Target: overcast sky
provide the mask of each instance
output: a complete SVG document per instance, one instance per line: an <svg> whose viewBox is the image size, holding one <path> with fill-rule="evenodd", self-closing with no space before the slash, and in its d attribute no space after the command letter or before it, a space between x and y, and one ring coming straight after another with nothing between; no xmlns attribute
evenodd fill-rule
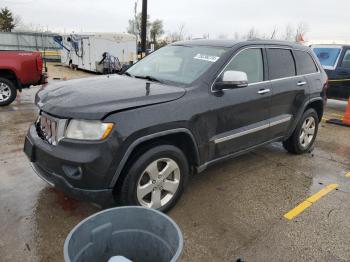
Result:
<svg viewBox="0 0 350 262"><path fill-rule="evenodd" d="M308 27L307 39L344 40L350 40L350 22L349 18L350 0L288 0L178 0L148 0L149 12L151 19L163 19L166 32L176 31L179 24L185 24L185 31L187 35L198 36L209 34L211 39L223 34L233 38L235 32L243 34L253 27L261 33L270 34L276 25L280 36L284 33L286 25L290 24L296 27L299 22L305 23ZM0 7L6 6L12 10L14 14L19 15L24 23L48 27L51 31L70 32L125 32L128 24L128 20L132 17L135 0L0 0ZM141 10L142 0L139 0L139 10Z"/></svg>

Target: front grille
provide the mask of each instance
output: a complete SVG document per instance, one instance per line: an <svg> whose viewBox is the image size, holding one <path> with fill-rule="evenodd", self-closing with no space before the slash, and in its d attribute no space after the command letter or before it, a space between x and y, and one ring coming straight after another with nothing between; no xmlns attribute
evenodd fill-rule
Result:
<svg viewBox="0 0 350 262"><path fill-rule="evenodd" d="M66 119L62 119L56 118L42 112L41 112L36 123L36 127L38 135L44 140L53 145L57 145L59 141L63 138L66 121Z"/></svg>

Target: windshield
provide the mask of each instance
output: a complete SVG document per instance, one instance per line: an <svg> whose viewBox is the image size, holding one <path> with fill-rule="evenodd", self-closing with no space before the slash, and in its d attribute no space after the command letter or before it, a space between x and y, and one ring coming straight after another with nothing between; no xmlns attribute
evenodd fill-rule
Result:
<svg viewBox="0 0 350 262"><path fill-rule="evenodd" d="M341 51L341 48L339 47L314 47L313 50L314 52L317 56L320 62L325 68L329 67L333 67L337 66L335 65Z"/></svg>
<svg viewBox="0 0 350 262"><path fill-rule="evenodd" d="M131 76L145 78L162 82L173 82L183 84L189 84L196 80L218 60L227 50L226 48L216 47L193 46L171 45L162 48L151 54L140 61L127 70L127 74Z"/></svg>

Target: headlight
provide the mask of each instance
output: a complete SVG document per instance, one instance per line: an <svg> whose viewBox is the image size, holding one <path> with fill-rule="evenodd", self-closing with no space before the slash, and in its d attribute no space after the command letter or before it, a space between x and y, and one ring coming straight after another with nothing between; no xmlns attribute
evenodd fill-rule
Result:
<svg viewBox="0 0 350 262"><path fill-rule="evenodd" d="M100 121L78 120L71 120L68 125L65 136L66 138L84 140L102 140L106 138L110 133L113 127L113 123L103 123Z"/></svg>

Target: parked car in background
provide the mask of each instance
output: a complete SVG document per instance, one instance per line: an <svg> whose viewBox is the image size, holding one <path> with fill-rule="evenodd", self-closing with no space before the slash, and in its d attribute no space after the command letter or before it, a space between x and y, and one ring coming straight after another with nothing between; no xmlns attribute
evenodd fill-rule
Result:
<svg viewBox="0 0 350 262"><path fill-rule="evenodd" d="M15 99L17 94L17 90L22 90L23 88L27 88L33 85L40 85L46 82L46 74L43 70L43 62L42 57L40 52L18 51L0 51L0 106L10 105Z"/></svg>
<svg viewBox="0 0 350 262"><path fill-rule="evenodd" d="M195 40L175 43L159 49L132 66L122 75L114 75L69 81L46 86L37 93L36 102L40 110L37 121L31 126L25 140L24 150L38 175L51 184L70 195L105 205L115 201L123 205L139 205L166 211L174 205L183 192L190 172L199 173L214 163L242 154L259 146L279 140L290 153L301 154L310 151L315 141L324 106L324 90L327 80L326 74L309 48L297 44L271 41L246 41L242 42L205 40Z"/></svg>
<svg viewBox="0 0 350 262"><path fill-rule="evenodd" d="M350 93L350 45L312 45L311 47L314 52L325 70L329 78L329 86L327 92L327 97L330 98L344 100L348 100Z"/></svg>

